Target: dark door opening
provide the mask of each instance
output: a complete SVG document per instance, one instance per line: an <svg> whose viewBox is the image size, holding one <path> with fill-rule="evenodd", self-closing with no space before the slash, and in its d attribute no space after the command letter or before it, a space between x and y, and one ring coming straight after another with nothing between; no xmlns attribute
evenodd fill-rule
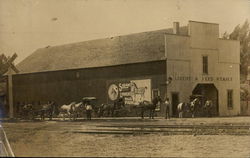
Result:
<svg viewBox="0 0 250 158"><path fill-rule="evenodd" d="M172 102L172 112L173 116L178 116L177 105L178 107L179 101L179 93L175 92L171 94Z"/></svg>
<svg viewBox="0 0 250 158"><path fill-rule="evenodd" d="M218 91L214 84L197 84L192 93L194 94L192 95L200 95L202 96L201 103L201 107L199 113L200 116L206 116L205 111L203 111L203 106L204 108L205 102L206 100L210 100L212 101L212 105L211 112L212 116L218 116L219 114L218 97Z"/></svg>

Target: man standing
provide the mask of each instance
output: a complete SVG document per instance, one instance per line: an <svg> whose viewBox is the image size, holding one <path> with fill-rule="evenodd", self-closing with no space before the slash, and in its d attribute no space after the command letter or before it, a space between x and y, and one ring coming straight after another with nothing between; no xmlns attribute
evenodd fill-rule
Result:
<svg viewBox="0 0 250 158"><path fill-rule="evenodd" d="M207 117L211 117L212 115L212 100L207 100L205 103L205 112L206 110Z"/></svg>
<svg viewBox="0 0 250 158"><path fill-rule="evenodd" d="M165 119L170 119L170 103L169 98L166 98L165 104L166 108Z"/></svg>
<svg viewBox="0 0 250 158"><path fill-rule="evenodd" d="M86 108L87 120L91 120L91 118L92 106L91 106L89 101L87 101L86 106Z"/></svg>
<svg viewBox="0 0 250 158"><path fill-rule="evenodd" d="M153 104L151 108L150 109L150 118L154 119L155 111L156 107L159 102L161 103L162 101L159 95L157 96L152 100L152 104Z"/></svg>

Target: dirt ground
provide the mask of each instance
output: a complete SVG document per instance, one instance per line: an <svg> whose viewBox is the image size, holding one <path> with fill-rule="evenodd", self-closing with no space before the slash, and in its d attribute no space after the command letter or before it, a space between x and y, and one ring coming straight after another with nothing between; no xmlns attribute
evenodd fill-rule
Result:
<svg viewBox="0 0 250 158"><path fill-rule="evenodd" d="M82 120L73 122L71 121L43 121L31 122L27 121L9 122L1 122L16 156L82 156L86 157L93 156L108 156L123 157L128 156L133 157L137 156L144 157L154 156L155 157L250 157L250 117L232 117L230 118L200 118L178 119L176 118L169 120L158 118L154 120L145 119L143 120L132 118L106 119L98 119L90 121ZM209 125L209 127L204 128L202 127Z"/></svg>

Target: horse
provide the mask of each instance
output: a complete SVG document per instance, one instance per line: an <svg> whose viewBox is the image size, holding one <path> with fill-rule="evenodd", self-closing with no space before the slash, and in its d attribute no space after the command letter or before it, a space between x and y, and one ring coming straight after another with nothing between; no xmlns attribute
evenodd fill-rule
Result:
<svg viewBox="0 0 250 158"><path fill-rule="evenodd" d="M198 104L200 104L200 102L198 98L195 98L192 102L191 100L190 107L190 111L192 115L192 118L196 117L195 116L195 112L196 114Z"/></svg>
<svg viewBox="0 0 250 158"><path fill-rule="evenodd" d="M183 118L184 107L186 106L186 103L182 102L184 103L179 103L177 106L178 116L179 118Z"/></svg>
<svg viewBox="0 0 250 158"><path fill-rule="evenodd" d="M20 115L21 119L29 119L27 118L32 119L33 118L32 114L33 116L33 105L31 104L26 104L22 106L21 111L20 110L21 116Z"/></svg>
<svg viewBox="0 0 250 158"><path fill-rule="evenodd" d="M109 116L113 117L116 116L118 111L123 108L125 108L125 101L124 97L122 97L120 98L113 102L115 103L111 104L101 104L98 108L97 106L97 111L98 117L101 117L107 115L105 116Z"/></svg>
<svg viewBox="0 0 250 158"><path fill-rule="evenodd" d="M125 107L125 101L124 97L120 97L118 100L114 101L114 107L116 107L117 109L121 109L119 108Z"/></svg>
<svg viewBox="0 0 250 158"><path fill-rule="evenodd" d="M144 112L148 110L149 110L149 117L150 119L154 119L155 111L156 107L159 102L161 103L162 101L160 97L159 96L155 98L154 98L152 102L144 100L145 101L140 102L138 107L141 108L141 118L144 119Z"/></svg>
<svg viewBox="0 0 250 158"><path fill-rule="evenodd" d="M102 117L104 113L104 108L105 104L101 104L98 108L97 106L97 111L98 117Z"/></svg>
<svg viewBox="0 0 250 158"><path fill-rule="evenodd" d="M114 117L115 109L115 104L101 104L98 108L98 117L109 116Z"/></svg>
<svg viewBox="0 0 250 158"><path fill-rule="evenodd" d="M177 106L178 116L179 118L183 118L183 113L188 112L190 112L192 116L192 118L194 118L198 108L198 105L200 102L198 98L196 98L189 103L187 103L183 102L178 104Z"/></svg>
<svg viewBox="0 0 250 158"><path fill-rule="evenodd" d="M68 104L63 105L59 108L60 114L63 114L63 120L65 120L65 115L68 115L70 120L71 120L71 116L73 115L73 109L76 103L75 102L71 102L71 103L67 105Z"/></svg>
<svg viewBox="0 0 250 158"><path fill-rule="evenodd" d="M40 109L40 114L41 120L45 120L45 116L47 115L49 116L49 120L52 120L53 116L53 114L54 114L56 110L56 106L55 102L50 102L50 100L47 104L43 104L41 110Z"/></svg>
<svg viewBox="0 0 250 158"><path fill-rule="evenodd" d="M78 116L82 114L85 109L85 107L83 103L84 102L80 102L76 104L74 104L72 105L72 109L71 113L73 114L73 120L76 120Z"/></svg>

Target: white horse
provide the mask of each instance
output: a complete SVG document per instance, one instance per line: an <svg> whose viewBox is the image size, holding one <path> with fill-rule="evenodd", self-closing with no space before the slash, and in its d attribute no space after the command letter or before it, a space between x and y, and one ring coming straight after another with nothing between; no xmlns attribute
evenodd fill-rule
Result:
<svg viewBox="0 0 250 158"><path fill-rule="evenodd" d="M182 118L183 116L183 112L185 104L186 103L179 103L177 107L177 111L178 111L179 118Z"/></svg>
<svg viewBox="0 0 250 158"><path fill-rule="evenodd" d="M191 100L190 106L190 110L192 114L192 118L194 118L195 111L196 105L199 101L198 98L195 98L192 102Z"/></svg>
<svg viewBox="0 0 250 158"><path fill-rule="evenodd" d="M76 103L74 102L71 103L67 105L66 104L61 106L60 109L60 113L64 114L63 115L63 120L65 120L65 114L66 116L67 114L71 121L71 116L73 113L73 109Z"/></svg>
<svg viewBox="0 0 250 158"><path fill-rule="evenodd" d="M191 114L192 114L192 118L194 118L194 116L197 104L199 103L199 99L197 98L195 98L195 99L190 102L191 103L179 103L177 107L178 115L179 113L179 118L182 118L183 116L183 112L186 110L190 110Z"/></svg>

